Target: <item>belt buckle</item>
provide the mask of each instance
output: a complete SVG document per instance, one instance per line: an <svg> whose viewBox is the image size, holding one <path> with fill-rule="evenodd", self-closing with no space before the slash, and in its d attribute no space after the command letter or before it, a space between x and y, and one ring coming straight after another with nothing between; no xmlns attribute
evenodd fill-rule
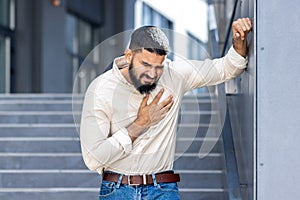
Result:
<svg viewBox="0 0 300 200"><path fill-rule="evenodd" d="M131 186L137 186L141 184L132 184L131 182L130 175L127 176L128 181L128 185ZM142 175L143 179L143 185L147 185L146 175L144 174Z"/></svg>

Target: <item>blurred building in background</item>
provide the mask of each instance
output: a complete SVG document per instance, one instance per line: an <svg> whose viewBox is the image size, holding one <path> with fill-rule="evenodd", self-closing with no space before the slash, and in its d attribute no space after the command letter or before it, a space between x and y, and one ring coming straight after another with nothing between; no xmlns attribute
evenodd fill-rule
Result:
<svg viewBox="0 0 300 200"><path fill-rule="evenodd" d="M187 1L177 0L0 0L0 86L1 100L0 104L1 134L0 142L4 142L1 155L5 158L5 163L1 164L0 177L4 177L2 182L3 188L0 198L9 198L10 192L15 192L14 199L24 195L29 199L39 199L48 195L52 195L59 199L87 199L88 196L97 196L99 176L88 173L81 159L79 144L73 118L79 123L81 110L75 110L72 117L70 96L71 92L83 94L91 81L108 68L115 57L123 54L128 42L131 30L144 25L153 25L163 28L169 38L171 48L170 59L204 59L222 56L231 45L230 25L234 19L242 15L235 10L241 11L242 6L237 6L238 0L191 0ZM242 116L243 122L232 119L233 124L239 124L243 127L251 126L241 137L238 127L233 132L237 149L237 164L230 159L229 153L233 151L233 145L229 146L222 141L231 141L232 135L219 137L221 123L211 125L209 121L220 122L226 118L219 120L219 110L214 110L220 102L226 107L224 91L223 87L218 89L210 88L215 93L208 93L207 88L194 90L194 94L202 93L198 96L187 96L183 108L188 108L196 103L203 109L183 112L179 118L187 123L182 125L181 132L194 132L189 129L193 127L199 132L196 138L178 137L177 145L180 149L188 140L192 144L190 149L174 163L174 169L182 174L180 189L182 199L229 199L233 195L250 200L253 194L253 120L246 115ZM199 151L205 137L209 137L208 141L217 144L205 159L199 159ZM238 77L229 83L226 89L231 93L241 93L242 78ZM242 8L249 8L249 12L244 12L245 16L253 17L253 1L245 1ZM248 139L247 146L243 148L239 147L241 138ZM252 113L254 100L250 100L246 110ZM206 136L207 128L212 127L214 136ZM80 108L81 103L76 97L73 106ZM249 79L249 74L244 74L244 82ZM24 136L21 140L29 145L20 144L20 135ZM33 161L28 163L22 163L23 159ZM197 121L201 111L201 122ZM65 134L72 138L61 138ZM17 182L19 176L24 182ZM30 177L29 184L24 177ZM50 156L46 163L42 160ZM230 126L228 121L224 126ZM48 187L54 192L48 192ZM239 171L235 168L238 164ZM219 97L221 101L215 101ZM24 95L18 93L29 93Z"/></svg>
<svg viewBox="0 0 300 200"><path fill-rule="evenodd" d="M0 34L1 46L1 63L0 67L1 71L1 84L0 91L8 93L29 93L33 92L46 93L72 93L73 78L85 56L100 42L104 39L112 35L133 27L133 14L132 12L134 1L105 1L91 0L87 1L77 0L29 0L25 1L19 0L3 0L0 2L1 14L1 30Z"/></svg>
<svg viewBox="0 0 300 200"><path fill-rule="evenodd" d="M300 31L297 0L286 1L274 0L257 1L253 0L63 0L0 0L0 144L0 186L0 199L88 199L97 196L99 179L97 175L88 172L81 159L80 148L73 115L80 119L80 112L72 114L72 92L83 94L92 79L108 68L114 57L121 55L126 47L131 30L143 25L155 25L163 28L170 40L172 51L168 56L172 59L201 59L223 56L231 45L231 24L233 20L242 17L251 17L254 21L254 31L248 36L248 66L243 74L231 81L214 89L214 95L207 94L207 90L196 90L200 110L183 113L188 119L181 130L189 134L191 125L196 127L198 132L197 138L179 138L177 147L188 141L194 141L189 151L174 163L174 168L183 175L179 186L182 199L259 199L263 200L276 199L300 199L299 186L299 103L299 38L296 34ZM218 141L213 151L204 159L199 158L198 150L203 143L210 121L214 115L225 120L221 127L223 137L208 138L213 142ZM221 109L212 110L214 104L224 104L226 117L222 115ZM187 95L183 108L194 104ZM80 109L82 96L74 101ZM208 123L203 123L203 119L208 119ZM197 121L200 114L204 117Z"/></svg>
<svg viewBox="0 0 300 200"><path fill-rule="evenodd" d="M191 41L177 48L172 46L174 52L179 51L184 53L186 57L195 59L207 57L208 31L208 3L204 0L192 0L188 3L178 0L173 1L127 0L122 1L112 0L90 0L86 1L80 0L0 0L0 7L1 11L0 18L0 93L71 93L73 89L73 83L81 63L94 48L103 41L116 34L144 25L154 25L164 28L173 30L177 33L188 36ZM104 68L99 57L94 59L95 68ZM99 74L101 70L90 70L88 74L80 74L93 77ZM115 44L112 40L110 50L112 52ZM171 45L175 38L170 34ZM223 27L227 23L222 22ZM169 8L172 3L172 9Z"/></svg>

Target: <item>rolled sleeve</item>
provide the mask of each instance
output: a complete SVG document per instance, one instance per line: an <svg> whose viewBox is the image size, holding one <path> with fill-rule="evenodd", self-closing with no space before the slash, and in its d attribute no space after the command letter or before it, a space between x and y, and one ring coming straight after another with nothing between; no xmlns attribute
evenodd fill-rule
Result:
<svg viewBox="0 0 300 200"><path fill-rule="evenodd" d="M247 58L245 58L236 52L236 51L233 47L232 45L228 52L227 56L230 63L235 67L239 69L245 69L247 65Z"/></svg>
<svg viewBox="0 0 300 200"><path fill-rule="evenodd" d="M130 152L132 149L132 142L130 137L129 136L128 132L126 128L122 128L111 136L113 137L113 138L117 140L122 147L123 147L125 152Z"/></svg>

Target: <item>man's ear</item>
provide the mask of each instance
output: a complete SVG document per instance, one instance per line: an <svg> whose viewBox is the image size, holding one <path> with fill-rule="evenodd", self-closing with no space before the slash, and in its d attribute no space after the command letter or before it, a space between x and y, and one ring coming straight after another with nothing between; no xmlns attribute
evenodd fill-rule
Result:
<svg viewBox="0 0 300 200"><path fill-rule="evenodd" d="M130 64L133 56L133 54L132 50L128 49L126 49L124 53L125 55L125 57L127 64Z"/></svg>

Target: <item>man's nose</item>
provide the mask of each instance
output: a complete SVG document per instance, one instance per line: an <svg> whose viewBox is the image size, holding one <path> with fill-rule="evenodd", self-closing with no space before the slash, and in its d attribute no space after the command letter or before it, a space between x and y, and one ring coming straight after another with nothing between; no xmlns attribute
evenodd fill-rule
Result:
<svg viewBox="0 0 300 200"><path fill-rule="evenodd" d="M156 78L157 73L155 68L154 67L150 69L148 73L148 76L153 79Z"/></svg>

